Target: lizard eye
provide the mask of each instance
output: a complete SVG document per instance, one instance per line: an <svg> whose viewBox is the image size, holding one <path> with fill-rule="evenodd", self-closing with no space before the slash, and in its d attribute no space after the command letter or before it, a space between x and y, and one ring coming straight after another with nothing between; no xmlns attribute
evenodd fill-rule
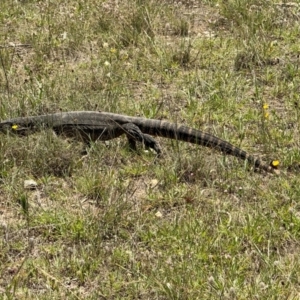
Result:
<svg viewBox="0 0 300 300"><path fill-rule="evenodd" d="M11 128L14 130L17 130L18 129L18 125L15 124L14 126L13 124Z"/></svg>

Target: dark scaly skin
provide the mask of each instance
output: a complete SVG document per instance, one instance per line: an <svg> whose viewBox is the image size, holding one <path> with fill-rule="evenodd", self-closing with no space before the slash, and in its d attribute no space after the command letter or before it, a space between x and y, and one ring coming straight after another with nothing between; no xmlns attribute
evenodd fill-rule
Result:
<svg viewBox="0 0 300 300"><path fill-rule="evenodd" d="M85 142L100 140L109 140L118 137L125 133L130 143L134 148L136 141L142 142L147 146L154 149L157 153L161 153L161 148L152 136L158 136L196 144L215 149L249 162L257 168L270 172L274 172L274 168L265 164L258 159L248 154L243 150L213 135L185 126L165 121L135 117L105 112L83 111L76 111L72 112L67 112L45 115L16 118L0 122L0 130L3 131L9 130L20 135L26 135L44 128L51 128L58 134L62 134L65 136L75 138Z"/></svg>

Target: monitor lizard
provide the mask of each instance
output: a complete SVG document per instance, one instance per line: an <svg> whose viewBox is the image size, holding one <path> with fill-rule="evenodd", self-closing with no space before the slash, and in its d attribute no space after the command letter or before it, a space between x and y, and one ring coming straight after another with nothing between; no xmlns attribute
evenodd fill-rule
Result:
<svg viewBox="0 0 300 300"><path fill-rule="evenodd" d="M250 162L256 168L272 173L276 173L276 168L271 165L267 165L260 160L228 142L208 133L182 125L162 120L142 118L106 112L84 111L59 112L58 113L34 116L14 118L0 122L0 131L5 132L10 131L19 135L26 135L40 130L46 128L51 128L56 134L77 139L88 144L92 141L102 140L103 141L113 139L125 134L131 147L135 149L136 141L141 142L147 147L154 149L159 155L162 151L160 145L152 136L158 136L191 143L208 147Z"/></svg>

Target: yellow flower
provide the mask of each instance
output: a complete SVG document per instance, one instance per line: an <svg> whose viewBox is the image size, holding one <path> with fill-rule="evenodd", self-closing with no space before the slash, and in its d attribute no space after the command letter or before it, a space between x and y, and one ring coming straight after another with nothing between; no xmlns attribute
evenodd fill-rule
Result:
<svg viewBox="0 0 300 300"><path fill-rule="evenodd" d="M268 119L269 117L269 113L267 112L266 111L264 115L265 119Z"/></svg>
<svg viewBox="0 0 300 300"><path fill-rule="evenodd" d="M14 126L13 124L11 128L14 130L17 130L18 129L18 125L15 124Z"/></svg>
<svg viewBox="0 0 300 300"><path fill-rule="evenodd" d="M269 106L268 104L264 104L263 107L264 110L266 110L270 107Z"/></svg>
<svg viewBox="0 0 300 300"><path fill-rule="evenodd" d="M112 48L111 47L110 52L114 54L115 53L118 51L114 48Z"/></svg>
<svg viewBox="0 0 300 300"><path fill-rule="evenodd" d="M271 162L271 165L274 167L278 167L280 163L278 160L275 160Z"/></svg>
<svg viewBox="0 0 300 300"><path fill-rule="evenodd" d="M172 62L171 65L171 69L177 69L179 67L178 63L174 62Z"/></svg>

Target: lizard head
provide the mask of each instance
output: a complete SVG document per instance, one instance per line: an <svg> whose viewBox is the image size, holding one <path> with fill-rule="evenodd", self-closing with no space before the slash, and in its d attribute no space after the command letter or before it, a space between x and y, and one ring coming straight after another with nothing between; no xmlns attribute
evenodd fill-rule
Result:
<svg viewBox="0 0 300 300"><path fill-rule="evenodd" d="M5 132L11 132L18 135L26 135L33 131L33 126L31 126L31 124L22 125L17 123L8 122L2 126L2 131Z"/></svg>

